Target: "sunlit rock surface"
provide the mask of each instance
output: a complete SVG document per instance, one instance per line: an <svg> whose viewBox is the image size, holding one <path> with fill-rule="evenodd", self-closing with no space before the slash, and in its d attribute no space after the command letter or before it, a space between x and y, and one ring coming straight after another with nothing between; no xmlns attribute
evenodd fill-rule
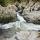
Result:
<svg viewBox="0 0 40 40"><path fill-rule="evenodd" d="M35 2L37 3L31 2L29 2L29 3L24 9L22 14L24 18L27 22L31 22L36 24L40 24L40 2Z"/></svg>
<svg viewBox="0 0 40 40"><path fill-rule="evenodd" d="M16 10L15 12L16 8L15 10L16 7L15 6L7 7L2 7L0 4L0 23L5 23L11 21L9 22L14 21L16 21ZM15 8L14 9L14 7L15 7Z"/></svg>
<svg viewBox="0 0 40 40"><path fill-rule="evenodd" d="M32 7L32 9L35 9L32 11L40 11L40 2L36 2Z"/></svg>

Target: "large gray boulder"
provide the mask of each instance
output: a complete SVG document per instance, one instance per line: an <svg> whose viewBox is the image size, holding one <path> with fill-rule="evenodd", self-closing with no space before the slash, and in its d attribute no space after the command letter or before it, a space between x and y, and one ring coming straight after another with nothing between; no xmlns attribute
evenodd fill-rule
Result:
<svg viewBox="0 0 40 40"><path fill-rule="evenodd" d="M0 6L0 22L4 23L7 22L12 21L16 21L16 10L15 12L16 8L15 10L16 6L11 5L9 8L9 6L5 7ZM15 8L14 9L14 7L15 7Z"/></svg>
<svg viewBox="0 0 40 40"><path fill-rule="evenodd" d="M24 19L28 22L37 23L35 24L40 24L40 3L39 2L33 3L35 2L29 2L29 3L25 8L23 11L22 16L23 14Z"/></svg>
<svg viewBox="0 0 40 40"><path fill-rule="evenodd" d="M24 18L27 22L37 23L35 24L40 24L40 11L36 11L28 12L25 10L25 12L24 10L22 14Z"/></svg>

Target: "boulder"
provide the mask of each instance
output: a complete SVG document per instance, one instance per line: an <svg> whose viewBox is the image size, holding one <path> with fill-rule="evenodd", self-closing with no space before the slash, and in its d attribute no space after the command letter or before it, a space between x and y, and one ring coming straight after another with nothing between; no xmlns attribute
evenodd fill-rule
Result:
<svg viewBox="0 0 40 40"><path fill-rule="evenodd" d="M23 11L22 16L23 14L24 19L28 22L31 22L36 24L40 24L40 3L39 2L33 3L35 2L30 1Z"/></svg>
<svg viewBox="0 0 40 40"><path fill-rule="evenodd" d="M11 6L10 7L8 6L8 7L2 7L2 6L0 6L0 21L1 23L5 23L10 21L16 21L16 11L15 10L17 10L15 9L15 6ZM15 9L15 10L14 10Z"/></svg>
<svg viewBox="0 0 40 40"><path fill-rule="evenodd" d="M30 23L40 24L40 11L37 11L27 12L27 10L24 10L22 14L25 20Z"/></svg>
<svg viewBox="0 0 40 40"><path fill-rule="evenodd" d="M27 11L31 11L31 8L35 3L31 0L29 2L25 7L25 8Z"/></svg>
<svg viewBox="0 0 40 40"><path fill-rule="evenodd" d="M40 37L37 36L39 36L39 32L33 31L20 31L19 33L18 31L15 37L16 40L40 40Z"/></svg>
<svg viewBox="0 0 40 40"><path fill-rule="evenodd" d="M18 8L14 5L10 5L10 3L7 7L8 9L12 9L16 11L17 9Z"/></svg>

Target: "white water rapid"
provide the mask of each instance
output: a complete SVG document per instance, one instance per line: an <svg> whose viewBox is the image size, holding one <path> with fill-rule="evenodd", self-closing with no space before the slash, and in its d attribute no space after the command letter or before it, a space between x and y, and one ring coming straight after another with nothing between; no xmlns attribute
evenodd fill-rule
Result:
<svg viewBox="0 0 40 40"><path fill-rule="evenodd" d="M7 29L13 27L16 29L18 28L22 30L40 30L40 25L36 25L32 23L26 23L26 22L22 16L21 17L17 11L17 18L19 21L8 23L9 24L0 25L0 28L5 29Z"/></svg>

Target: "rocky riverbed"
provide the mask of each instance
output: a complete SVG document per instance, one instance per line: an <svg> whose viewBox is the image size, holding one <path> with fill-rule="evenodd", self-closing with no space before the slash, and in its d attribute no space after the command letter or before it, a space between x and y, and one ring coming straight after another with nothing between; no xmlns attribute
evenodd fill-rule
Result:
<svg viewBox="0 0 40 40"><path fill-rule="evenodd" d="M36 3L31 0L30 0L28 4L25 4L25 2L23 2L19 4L11 5L6 6L8 7L2 7L0 4L0 40L40 40L40 3L38 2L36 2Z"/></svg>

